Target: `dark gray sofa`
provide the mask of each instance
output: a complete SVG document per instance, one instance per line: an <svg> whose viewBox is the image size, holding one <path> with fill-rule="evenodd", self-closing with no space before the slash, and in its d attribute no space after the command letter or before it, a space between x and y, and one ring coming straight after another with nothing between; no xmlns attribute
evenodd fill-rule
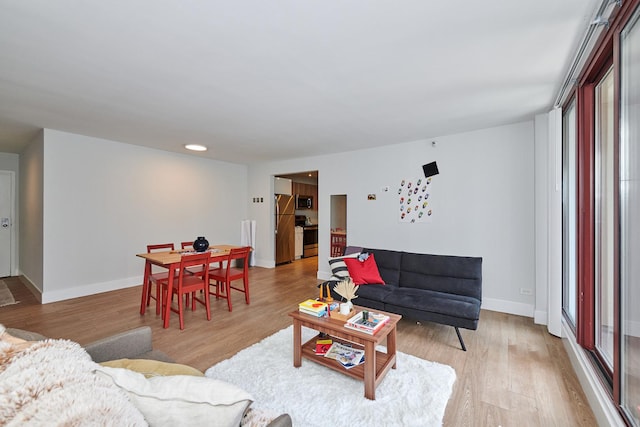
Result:
<svg viewBox="0 0 640 427"><path fill-rule="evenodd" d="M458 327L473 330L477 329L482 299L482 258L424 254L378 249L362 248L362 252L373 253L381 277L386 285L374 284L361 285L357 291L358 298L353 302L360 306L392 312L417 321L429 321L451 326L455 328L462 350L467 351ZM340 296L334 293L333 297L339 300Z"/></svg>

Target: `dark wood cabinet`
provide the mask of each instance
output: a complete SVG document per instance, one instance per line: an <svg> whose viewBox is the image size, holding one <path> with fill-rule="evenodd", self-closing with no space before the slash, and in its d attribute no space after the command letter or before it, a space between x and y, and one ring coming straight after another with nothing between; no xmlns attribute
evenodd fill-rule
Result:
<svg viewBox="0 0 640 427"><path fill-rule="evenodd" d="M318 189L317 185L298 182L292 182L292 191L294 195L299 195L312 196L313 200L312 209L317 210L317 205Z"/></svg>

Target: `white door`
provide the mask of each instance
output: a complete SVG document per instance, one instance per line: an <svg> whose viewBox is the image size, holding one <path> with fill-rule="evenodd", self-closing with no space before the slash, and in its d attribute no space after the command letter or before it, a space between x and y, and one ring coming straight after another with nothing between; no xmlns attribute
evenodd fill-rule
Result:
<svg viewBox="0 0 640 427"><path fill-rule="evenodd" d="M7 171L0 171L0 277L11 276L12 256L13 202L14 204L13 193L13 180L14 176L13 172Z"/></svg>

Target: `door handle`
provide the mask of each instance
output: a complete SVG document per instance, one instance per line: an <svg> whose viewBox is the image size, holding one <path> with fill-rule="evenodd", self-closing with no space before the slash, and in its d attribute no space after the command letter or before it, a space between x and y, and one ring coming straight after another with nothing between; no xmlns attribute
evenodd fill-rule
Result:
<svg viewBox="0 0 640 427"><path fill-rule="evenodd" d="M3 228L6 228L10 226L9 218L2 218L1 220L0 218L0 223Z"/></svg>

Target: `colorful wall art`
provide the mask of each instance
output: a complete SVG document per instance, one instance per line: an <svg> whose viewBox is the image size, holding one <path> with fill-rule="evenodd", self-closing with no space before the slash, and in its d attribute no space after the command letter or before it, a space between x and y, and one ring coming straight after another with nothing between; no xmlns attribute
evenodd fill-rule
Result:
<svg viewBox="0 0 640 427"><path fill-rule="evenodd" d="M414 223L431 221L433 217L432 201L433 177L428 178L402 179L398 188L399 208L398 217L400 222Z"/></svg>

